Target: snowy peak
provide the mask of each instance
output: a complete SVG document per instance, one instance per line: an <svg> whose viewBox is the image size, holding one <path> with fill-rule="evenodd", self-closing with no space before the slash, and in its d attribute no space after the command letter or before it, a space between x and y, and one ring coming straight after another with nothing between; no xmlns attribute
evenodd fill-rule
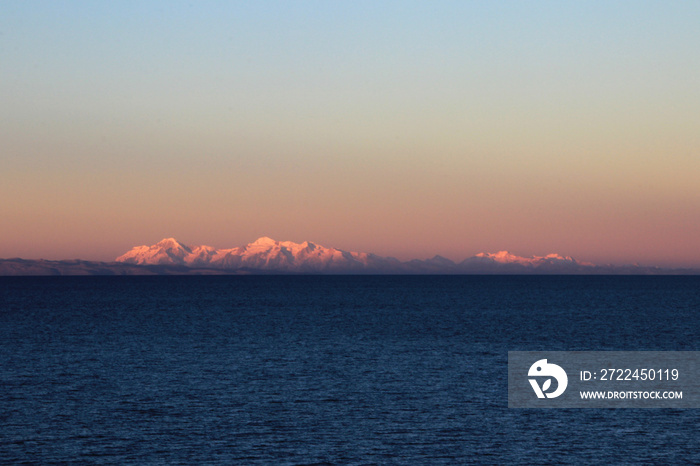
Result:
<svg viewBox="0 0 700 466"><path fill-rule="evenodd" d="M570 257L552 253L545 256L538 256L524 257L515 255L507 251L503 250L496 253L480 253L471 258L465 260L463 263L473 263L511 265L513 264L522 266L535 268L544 266L580 265L576 260Z"/></svg>
<svg viewBox="0 0 700 466"><path fill-rule="evenodd" d="M476 258L491 260L495 262L502 263L511 263L516 262L520 263L528 259L514 255L504 250L496 253L480 253L475 256Z"/></svg>
<svg viewBox="0 0 700 466"><path fill-rule="evenodd" d="M268 237L261 237L245 246L229 249L217 249L210 246L198 246L191 248L172 238L164 239L154 245L136 247L115 260L119 262L140 265L183 265L191 267L201 267L225 269L236 269L247 268L259 270L282 272L356 272L386 270L398 261L388 258L382 258L364 253L349 252L333 248L327 248L308 241L301 243L286 241L280 242Z"/></svg>
<svg viewBox="0 0 700 466"><path fill-rule="evenodd" d="M249 246L268 247L272 247L277 244L277 243L278 242L271 238L264 236L259 238L255 241L254 242L249 244Z"/></svg>
<svg viewBox="0 0 700 466"><path fill-rule="evenodd" d="M139 265L149 265L173 264L182 265L188 255L192 254L192 250L188 247L182 244L173 238L166 238L151 246L138 246L116 259L117 262L121 262Z"/></svg>
<svg viewBox="0 0 700 466"><path fill-rule="evenodd" d="M289 241L280 241L264 236L244 246L227 249L220 249L204 245L190 247L172 238L166 238L151 246L137 246L118 258L117 262L136 265L169 265L230 271L236 270L281 273L412 273L420 274L472 273L585 273L596 267L592 264L578 262L570 257L552 253L542 256L521 257L504 250L493 253L481 253L457 263L438 255L431 259L402 262L395 259L362 252L352 252L326 247L307 241L300 243Z"/></svg>
<svg viewBox="0 0 700 466"><path fill-rule="evenodd" d="M156 246L163 247L183 247L183 245L176 240L177 239L170 237L172 238L165 238L160 241L156 244Z"/></svg>

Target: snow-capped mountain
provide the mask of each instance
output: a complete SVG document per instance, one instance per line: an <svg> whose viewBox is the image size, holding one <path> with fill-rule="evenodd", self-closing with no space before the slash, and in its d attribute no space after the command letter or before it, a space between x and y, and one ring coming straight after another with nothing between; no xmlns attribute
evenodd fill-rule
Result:
<svg viewBox="0 0 700 466"><path fill-rule="evenodd" d="M417 259L403 262L390 257L382 257L371 253L351 252L326 247L310 242L297 243L289 241L279 241L266 237L262 237L244 246L227 249L219 249L205 245L191 247L171 238L164 239L153 245L135 247L112 262L97 262L78 260L50 260L0 259L0 275L189 275L277 273L314 274L674 274L700 274L700 269L668 269L635 265L622 266L608 265L596 265L557 254L526 257L518 256L507 251L500 251L496 253L480 253L457 263L441 256L423 260Z"/></svg>
<svg viewBox="0 0 700 466"><path fill-rule="evenodd" d="M471 258L467 259L472 262L477 262L491 264L491 263L506 264L517 264L532 267L538 267L547 264L578 264L575 260L569 256L562 256L558 254L549 254L545 256L539 256L523 257L512 254L507 251L500 251L496 253L480 253Z"/></svg>
<svg viewBox="0 0 700 466"><path fill-rule="evenodd" d="M467 271L496 272L508 272L517 273L521 272L538 273L571 273L586 272L595 265L577 261L571 257L552 253L545 256L536 256L524 257L515 255L507 251L500 251L496 253L480 253L461 262L458 266L459 270Z"/></svg>
<svg viewBox="0 0 700 466"><path fill-rule="evenodd" d="M248 269L268 271L312 273L319 272L386 272L399 269L402 263L392 258L385 258L367 253L350 252L318 245L311 242L296 243L289 241L277 241L267 237L262 237L245 246L228 249L217 249L210 246L189 247L172 238L165 239L151 246L138 246L116 259L117 262L140 265L178 265L201 268L234 269Z"/></svg>
<svg viewBox="0 0 700 466"><path fill-rule="evenodd" d="M188 263L185 259L191 256L194 252L188 247L183 245L173 238L166 238L151 246L141 246L135 247L125 254L117 258L116 261L139 265L184 265Z"/></svg>
<svg viewBox="0 0 700 466"><path fill-rule="evenodd" d="M136 265L182 266L190 268L226 270L243 270L290 273L426 273L430 274L461 273L571 273L586 272L593 264L580 263L570 257L553 254L542 256L522 257L503 251L496 253L480 253L457 264L441 256L436 256L430 259L401 262L396 259L362 252L352 252L326 247L310 242L297 243L289 241L277 241L268 237L262 237L244 246L220 250L210 246L189 247L172 238L166 238L151 246L138 246L116 259L117 262Z"/></svg>

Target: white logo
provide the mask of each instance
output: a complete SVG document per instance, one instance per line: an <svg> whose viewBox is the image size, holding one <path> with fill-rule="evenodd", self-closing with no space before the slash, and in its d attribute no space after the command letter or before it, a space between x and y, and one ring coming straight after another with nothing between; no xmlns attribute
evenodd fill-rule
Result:
<svg viewBox="0 0 700 466"><path fill-rule="evenodd" d="M565 390L568 384L568 378L566 373L559 365L547 363L547 359L541 359L534 363L529 369L528 376L533 377L549 377L543 383L541 388L536 379L528 379L538 398L555 398L561 395ZM551 392L547 392L551 385L552 378L556 379L557 383L556 391Z"/></svg>

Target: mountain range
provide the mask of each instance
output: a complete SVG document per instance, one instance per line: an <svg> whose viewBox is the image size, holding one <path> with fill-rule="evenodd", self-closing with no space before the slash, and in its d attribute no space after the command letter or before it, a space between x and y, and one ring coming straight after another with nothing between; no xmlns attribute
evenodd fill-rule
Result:
<svg viewBox="0 0 700 466"><path fill-rule="evenodd" d="M229 270L243 269L270 272L297 273L458 273L500 271L536 271L558 273L579 271L593 265L555 254L545 256L521 257L502 251L494 254L482 253L458 263L437 255L431 259L403 262L391 257L383 257L368 253L351 252L322 246L311 242L296 243L289 241L276 241L267 237L262 237L244 246L228 249L218 249L208 246L189 247L172 238L167 238L151 246L137 246L118 258L116 262L137 265L162 265Z"/></svg>
<svg viewBox="0 0 700 466"><path fill-rule="evenodd" d="M368 253L349 252L333 248L329 248L310 242L296 243L288 241L279 242L267 237L262 237L244 246L228 249L218 249L208 246L189 247L172 238L167 238L151 246L137 246L116 259L117 262L138 265L175 265L196 268L209 268L223 270L236 270L240 269L289 273L360 273L364 272L381 273L390 273L401 269L402 263L396 259L382 257Z"/></svg>
<svg viewBox="0 0 700 466"><path fill-rule="evenodd" d="M227 249L219 249L209 246L188 246L173 238L166 238L155 244L134 247L113 262L100 262L76 260L60 261L13 259L0 260L0 275L105 275L188 274L470 274L696 274L700 271L692 269L664 269L656 267L596 265L557 254L541 256L521 257L505 251L494 253L479 253L460 262L454 262L441 256L423 260L400 261L396 259L363 252L350 252L339 249L326 247L307 241L300 243L288 241L279 241L266 237L262 237L244 246Z"/></svg>

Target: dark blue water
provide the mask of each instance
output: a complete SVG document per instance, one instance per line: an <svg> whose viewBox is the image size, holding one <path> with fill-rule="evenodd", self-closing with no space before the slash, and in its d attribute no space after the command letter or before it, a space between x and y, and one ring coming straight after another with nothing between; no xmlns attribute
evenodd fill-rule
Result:
<svg viewBox="0 0 700 466"><path fill-rule="evenodd" d="M507 350L700 350L700 277L73 277L0 279L0 463L82 462L156 464L235 463L243 464L388 463L419 464L492 463L541 464L560 463L700 463L700 410L517 410L507 408Z"/></svg>

